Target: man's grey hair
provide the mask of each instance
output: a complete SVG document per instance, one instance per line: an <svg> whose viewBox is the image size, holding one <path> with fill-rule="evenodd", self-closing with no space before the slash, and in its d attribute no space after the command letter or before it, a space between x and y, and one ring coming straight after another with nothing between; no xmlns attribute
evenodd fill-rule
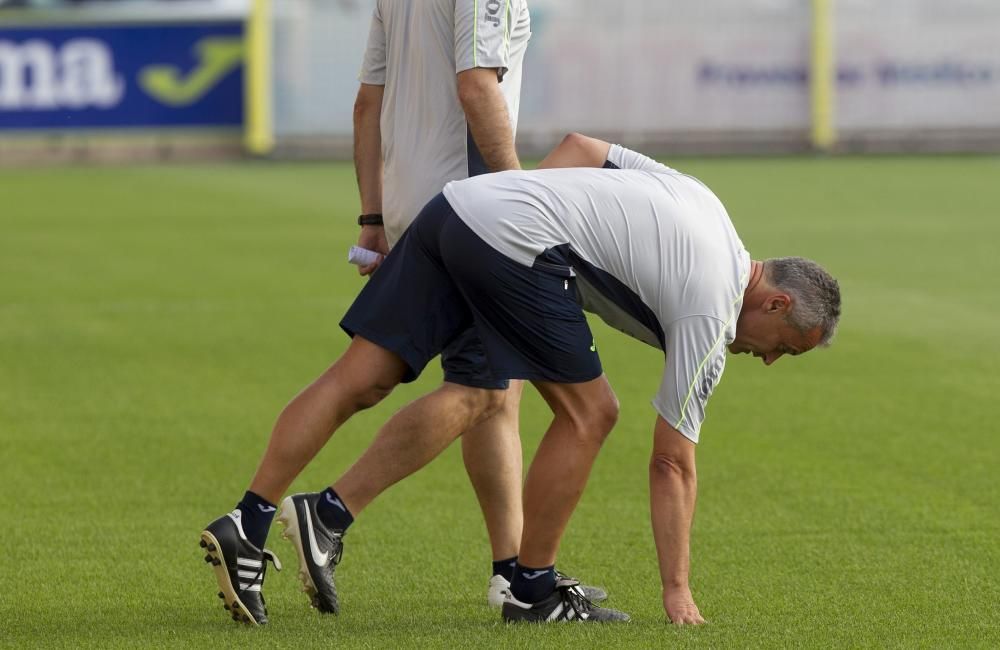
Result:
<svg viewBox="0 0 1000 650"><path fill-rule="evenodd" d="M841 296L838 282L815 261L799 257L783 257L764 260L764 271L767 281L774 287L790 295L792 299L792 309L786 320L799 331L804 333L812 330L818 326L821 330L820 346L827 346L835 333L841 312Z"/></svg>

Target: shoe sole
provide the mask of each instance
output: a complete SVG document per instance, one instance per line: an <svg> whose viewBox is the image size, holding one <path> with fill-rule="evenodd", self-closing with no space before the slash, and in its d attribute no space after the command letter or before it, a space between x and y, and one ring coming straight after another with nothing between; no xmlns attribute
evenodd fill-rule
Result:
<svg viewBox="0 0 1000 650"><path fill-rule="evenodd" d="M223 600L225 610L231 614L233 620L255 627L260 625L239 598L230 579L228 571L225 565L225 561L220 551L221 546L215 536L210 531L206 530L201 533L199 545L206 554L206 562L211 563L220 591L217 596Z"/></svg>
<svg viewBox="0 0 1000 650"><path fill-rule="evenodd" d="M295 548L298 558L298 576L303 585L302 591L309 596L311 606L318 610L318 592L309 572L305 553L300 532L301 528L295 505L291 497L286 497L281 504L280 510L276 518L283 527L282 538L291 542Z"/></svg>
<svg viewBox="0 0 1000 650"><path fill-rule="evenodd" d="M605 619L599 619L591 618L585 619L575 618L571 620L561 619L555 620L519 618L510 618L502 614L502 621L508 625L547 625L574 624L578 623L603 625L623 623L628 623L631 619L627 614L625 618Z"/></svg>

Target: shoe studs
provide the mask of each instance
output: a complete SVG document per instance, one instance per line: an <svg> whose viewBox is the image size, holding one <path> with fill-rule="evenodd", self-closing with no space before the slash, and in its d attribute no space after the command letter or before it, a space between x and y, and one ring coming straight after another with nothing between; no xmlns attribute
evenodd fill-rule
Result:
<svg viewBox="0 0 1000 650"><path fill-rule="evenodd" d="M232 605L225 605L225 609L231 612L231 618L235 621L249 624L254 623L253 619L241 610L239 606L238 601L234 601Z"/></svg>
<svg viewBox="0 0 1000 650"><path fill-rule="evenodd" d="M229 603L225 591L218 591L216 595L222 602L223 607L232 620L254 626L260 625L247 611L237 597ZM219 545L206 530L199 542L199 546L205 553L203 560L207 563L215 567L223 566L223 557Z"/></svg>
<svg viewBox="0 0 1000 650"><path fill-rule="evenodd" d="M203 538L199 540L199 546L207 551L206 555L204 557L204 561L213 565L214 566L218 566L222 563L217 557L213 557L212 553L217 553L217 548L216 544L207 541Z"/></svg>

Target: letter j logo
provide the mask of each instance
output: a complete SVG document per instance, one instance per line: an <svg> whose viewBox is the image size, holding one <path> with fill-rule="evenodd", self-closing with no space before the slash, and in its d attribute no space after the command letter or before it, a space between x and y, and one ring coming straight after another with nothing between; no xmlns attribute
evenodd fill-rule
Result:
<svg viewBox="0 0 1000 650"><path fill-rule="evenodd" d="M206 94L224 77L241 64L244 54L244 45L241 37L210 37L199 40L194 46L198 65L186 75L173 66L159 65L148 66L141 71L139 81L143 89L152 97L165 104L178 107L191 105L199 100Z"/></svg>

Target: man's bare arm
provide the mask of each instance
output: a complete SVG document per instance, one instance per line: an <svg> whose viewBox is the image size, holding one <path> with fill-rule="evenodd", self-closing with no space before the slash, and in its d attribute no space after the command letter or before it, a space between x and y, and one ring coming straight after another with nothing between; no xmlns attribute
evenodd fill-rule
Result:
<svg viewBox="0 0 1000 650"><path fill-rule="evenodd" d="M381 155L381 140L380 123L384 86L361 83L355 103L353 115L354 131L354 161L361 205L362 214L374 214L382 212L383 161ZM384 254L389 253L383 226L362 226L357 245ZM368 275L378 267L378 263L358 268L361 275Z"/></svg>
<svg viewBox="0 0 1000 650"><path fill-rule="evenodd" d="M382 187L383 165L381 154L381 140L380 123L384 86L361 83L354 106L353 116L354 134L354 161L361 202L362 214L381 213L382 205Z"/></svg>
<svg viewBox="0 0 1000 650"><path fill-rule="evenodd" d="M691 594L689 583L690 549L690 532L694 514L697 488L695 457L695 445L662 418L658 416L654 431L654 443L649 469L651 513L652 529L658 557L663 590L663 605L669 619L675 624L698 624L705 623Z"/></svg>
<svg viewBox="0 0 1000 650"><path fill-rule="evenodd" d="M458 96L466 116L470 131L486 166L492 172L514 169L521 169L514 143L514 136L505 100L499 86L496 68L473 68L457 74Z"/></svg>
<svg viewBox="0 0 1000 650"><path fill-rule="evenodd" d="M599 168L604 166L611 146L610 143L578 133L569 133L541 162L537 168L594 167Z"/></svg>

